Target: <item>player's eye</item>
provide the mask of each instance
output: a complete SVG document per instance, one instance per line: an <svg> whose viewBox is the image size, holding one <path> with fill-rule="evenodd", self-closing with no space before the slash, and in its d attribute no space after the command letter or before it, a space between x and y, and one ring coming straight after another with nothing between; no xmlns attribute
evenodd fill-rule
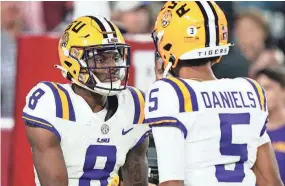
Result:
<svg viewBox="0 0 285 186"><path fill-rule="evenodd" d="M117 55L118 56L113 57L113 58L117 63L121 58L121 57Z"/></svg>
<svg viewBox="0 0 285 186"><path fill-rule="evenodd" d="M102 58L98 58L94 60L96 61L94 62L99 63L104 63L105 60Z"/></svg>

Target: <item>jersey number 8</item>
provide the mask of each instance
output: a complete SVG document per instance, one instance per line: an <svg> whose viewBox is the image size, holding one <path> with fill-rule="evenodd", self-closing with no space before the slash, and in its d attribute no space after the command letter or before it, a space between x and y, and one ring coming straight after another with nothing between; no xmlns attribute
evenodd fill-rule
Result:
<svg viewBox="0 0 285 186"><path fill-rule="evenodd" d="M28 107L33 110L35 109L39 99L46 93L40 88L39 88L30 96L29 100Z"/></svg>
<svg viewBox="0 0 285 186"><path fill-rule="evenodd" d="M109 185L107 180L110 176L110 174L114 169L116 162L116 157L117 151L116 146L98 145L90 145L87 150L86 153L84 165L83 169L84 173L83 174L79 180L79 186L90 186L90 184L91 180L95 180L100 181L100 186L105 186ZM104 168L103 169L93 168L97 166L96 165L97 157L105 157L106 159L106 163Z"/></svg>

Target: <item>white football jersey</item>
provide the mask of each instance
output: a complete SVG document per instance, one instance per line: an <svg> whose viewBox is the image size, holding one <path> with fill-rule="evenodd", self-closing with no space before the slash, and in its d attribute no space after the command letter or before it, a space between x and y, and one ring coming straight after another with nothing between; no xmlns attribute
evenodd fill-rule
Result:
<svg viewBox="0 0 285 186"><path fill-rule="evenodd" d="M265 93L261 86L253 80L245 78L225 79L202 82L171 77L159 80L152 85L146 96L145 114L146 120L151 126L157 150L160 183L165 181L174 180L184 180L185 186L255 186L256 180L255 175L251 169L256 161L257 148L261 145L270 141L265 129L265 124L268 114L267 110Z"/></svg>
<svg viewBox="0 0 285 186"><path fill-rule="evenodd" d="M51 82L41 82L30 91L26 98L26 105L23 111L23 118L28 124L44 128L54 133L59 138L67 169L69 181L69 186L106 186L111 183L113 179L117 177L119 168L124 164L128 151L143 142L150 131L149 125L132 125L143 123L144 119L143 106L144 108L144 94L134 87L129 87L121 92L117 95L118 107L114 115L105 122L107 108L97 113L93 112L85 100L80 96L74 93L70 84L59 84ZM38 178L35 170L36 178L36 185L40 186Z"/></svg>

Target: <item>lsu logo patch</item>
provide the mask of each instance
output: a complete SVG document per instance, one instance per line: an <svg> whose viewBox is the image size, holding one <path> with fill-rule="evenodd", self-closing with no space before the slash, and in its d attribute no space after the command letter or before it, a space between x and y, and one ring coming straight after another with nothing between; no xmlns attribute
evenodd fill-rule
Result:
<svg viewBox="0 0 285 186"><path fill-rule="evenodd" d="M221 27L222 33L221 40L226 40L227 38L227 30L225 26L223 24Z"/></svg>
<svg viewBox="0 0 285 186"><path fill-rule="evenodd" d="M68 43L69 39L69 33L68 32L64 32L63 36L61 37L60 44L62 47L66 47Z"/></svg>
<svg viewBox="0 0 285 186"><path fill-rule="evenodd" d="M166 10L168 11L165 11L161 19L162 23L161 23L163 28L167 27L170 23L172 18L172 14L170 10Z"/></svg>
<svg viewBox="0 0 285 186"><path fill-rule="evenodd" d="M110 43L118 43L118 38L112 38L107 40L109 44Z"/></svg>

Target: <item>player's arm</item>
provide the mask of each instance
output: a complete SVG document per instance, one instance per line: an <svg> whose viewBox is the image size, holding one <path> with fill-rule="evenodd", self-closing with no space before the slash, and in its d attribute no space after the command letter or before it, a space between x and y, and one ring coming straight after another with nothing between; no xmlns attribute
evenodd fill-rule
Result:
<svg viewBox="0 0 285 186"><path fill-rule="evenodd" d="M148 164L147 157L146 155L149 141L147 137L140 145L133 149L129 151L128 155L127 153L126 161L123 167L122 168L122 173L123 181L124 185L129 186L148 186Z"/></svg>
<svg viewBox="0 0 285 186"><path fill-rule="evenodd" d="M282 183L280 176L276 159L274 151L268 135L265 129L266 124L264 127L261 133L260 141L259 143L260 145L257 150L257 158L255 163L253 167L253 170L256 176L257 184L259 186L284 186Z"/></svg>
<svg viewBox="0 0 285 186"><path fill-rule="evenodd" d="M271 143L272 142L269 142L262 145L258 148L257 155L257 159L253 168L254 173L256 174L257 180L257 185L260 186L284 186L284 185L281 180L279 170L278 172L278 167L273 149Z"/></svg>
<svg viewBox="0 0 285 186"><path fill-rule="evenodd" d="M28 94L26 98L26 104L23 110L23 114L22 118L26 124L26 132L27 138L31 147L34 165L38 175L41 186L68 186L68 180L67 171L62 151L60 144L61 138L61 133L58 127L56 120L56 101L51 88L48 86L52 83L47 82L43 82L36 85Z"/></svg>
<svg viewBox="0 0 285 186"><path fill-rule="evenodd" d="M34 165L38 175L41 186L68 186L68 178L67 171L62 151L60 145L60 141L58 137L53 133L45 129L38 127L30 126L27 123L26 128L26 132L28 140L32 149L32 153Z"/></svg>
<svg viewBox="0 0 285 186"><path fill-rule="evenodd" d="M180 129L173 127L153 127L152 130L156 147L158 163L159 173L159 182L160 182L159 186L184 186L184 136Z"/></svg>

